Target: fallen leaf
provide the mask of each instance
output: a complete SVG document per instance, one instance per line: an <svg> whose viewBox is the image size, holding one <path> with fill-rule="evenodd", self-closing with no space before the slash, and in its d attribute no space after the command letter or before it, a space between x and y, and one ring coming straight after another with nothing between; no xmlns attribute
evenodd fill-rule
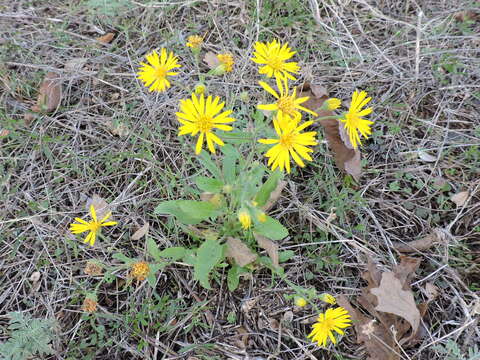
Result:
<svg viewBox="0 0 480 360"><path fill-rule="evenodd" d="M254 233L254 236L259 246L265 250L269 256L272 261L272 264L276 267L280 266L279 265L279 261L278 246L279 245L274 242L266 237L256 233Z"/></svg>
<svg viewBox="0 0 480 360"><path fill-rule="evenodd" d="M416 333L420 324L420 313L417 307L411 290L407 291L403 290L403 283L397 278L393 272L386 272L382 274L382 279L379 287L370 289L370 292L377 297L378 304L375 308L376 310L397 315L403 318L409 322L412 328L412 334Z"/></svg>
<svg viewBox="0 0 480 360"><path fill-rule="evenodd" d="M103 44L108 44L112 41L114 37L114 33L111 33L111 32L96 38L97 41Z"/></svg>
<svg viewBox="0 0 480 360"><path fill-rule="evenodd" d="M415 271L416 272L420 264L421 260L418 258L404 256L400 256L400 264L396 265L393 270L396 276L400 281L404 290L410 289L410 283L415 275Z"/></svg>
<svg viewBox="0 0 480 360"><path fill-rule="evenodd" d="M68 71L75 72L80 71L87 61L87 59L86 58L76 57L78 58L73 58L67 61L64 65L64 69Z"/></svg>
<svg viewBox="0 0 480 360"><path fill-rule="evenodd" d="M363 315L360 311L353 307L344 295L337 296L337 304L347 310L353 322L357 336L357 343L364 343L366 351L369 355L368 360L400 360L398 345L395 342L393 338L390 334L389 330L375 320Z"/></svg>
<svg viewBox="0 0 480 360"><path fill-rule="evenodd" d="M262 208L263 211L267 211L271 209L273 207L280 197L283 190L287 184L287 182L282 180L280 180L277 185L275 189L272 191L268 200L266 203Z"/></svg>
<svg viewBox="0 0 480 360"><path fill-rule="evenodd" d="M111 133L117 136L121 137L125 137L129 135L130 133L128 126L123 123L109 120L105 122L106 126Z"/></svg>
<svg viewBox="0 0 480 360"><path fill-rule="evenodd" d="M258 300L259 299L255 297L250 299L244 300L241 306L241 310L246 313L247 313L254 307Z"/></svg>
<svg viewBox="0 0 480 360"><path fill-rule="evenodd" d="M294 315L292 311L288 310L283 314L282 321L286 323L291 323L293 320Z"/></svg>
<svg viewBox="0 0 480 360"><path fill-rule="evenodd" d="M419 150L418 153L419 158L423 161L428 162L435 162L437 161L437 157L435 156L433 156L423 151Z"/></svg>
<svg viewBox="0 0 480 360"><path fill-rule="evenodd" d="M220 63L218 59L217 55L212 52L207 52L204 56L203 60L206 65L211 69L214 69L218 67Z"/></svg>
<svg viewBox="0 0 480 360"><path fill-rule="evenodd" d="M434 283L428 282L425 285L425 290L427 298L427 301L428 303L435 300L438 296L439 294L438 287L433 284Z"/></svg>
<svg viewBox="0 0 480 360"><path fill-rule="evenodd" d="M393 248L400 252L405 253L409 253L419 251L423 251L431 248L433 244L437 243L439 240L436 232L433 232L420 239L414 240L407 243L397 242L392 242Z"/></svg>
<svg viewBox="0 0 480 360"><path fill-rule="evenodd" d="M111 212L111 208L109 204L107 203L105 199L96 194L95 193L92 197L87 200L86 206L87 212L90 212L90 206L93 205L96 213L97 218L100 220L108 213ZM108 220L111 221L111 218Z"/></svg>
<svg viewBox="0 0 480 360"><path fill-rule="evenodd" d="M145 222L145 224L135 231L135 232L131 237L132 240L138 240L145 236L148 232L149 228L149 223L147 222Z"/></svg>
<svg viewBox="0 0 480 360"><path fill-rule="evenodd" d="M360 179L362 174L361 161L361 154L359 150L355 148L354 152L354 156L350 159L344 162L345 171L349 174L358 182Z"/></svg>
<svg viewBox="0 0 480 360"><path fill-rule="evenodd" d="M242 267L247 265L253 262L257 259L257 255L252 252L249 247L240 240L232 237L228 237L226 244L226 249L225 256L229 257L234 259L236 264Z"/></svg>
<svg viewBox="0 0 480 360"><path fill-rule="evenodd" d="M45 75L45 77L40 86L36 105L32 106L31 110L35 112L44 112L46 113L51 112L57 109L61 102L62 96L62 91L61 80L57 74L53 72L50 72Z"/></svg>
<svg viewBox="0 0 480 360"><path fill-rule="evenodd" d="M234 341L233 342L236 347L243 350L246 349L248 343L249 335L249 334L246 329L242 326L238 327L240 328L235 329L236 334L238 335L234 337Z"/></svg>
<svg viewBox="0 0 480 360"><path fill-rule="evenodd" d="M467 200L469 197L469 191L463 191L461 192L460 192L451 196L450 199L453 202L459 207L463 206L467 201Z"/></svg>
<svg viewBox="0 0 480 360"><path fill-rule="evenodd" d="M277 319L273 318L268 318L268 321L270 326L272 330L278 330L280 327L280 323Z"/></svg>
<svg viewBox="0 0 480 360"><path fill-rule="evenodd" d="M1 129L0 132L0 137L5 137L9 135L10 131L6 129Z"/></svg>
<svg viewBox="0 0 480 360"><path fill-rule="evenodd" d="M32 273L29 279L32 283L35 283L39 281L41 276L41 273L38 271L36 271Z"/></svg>

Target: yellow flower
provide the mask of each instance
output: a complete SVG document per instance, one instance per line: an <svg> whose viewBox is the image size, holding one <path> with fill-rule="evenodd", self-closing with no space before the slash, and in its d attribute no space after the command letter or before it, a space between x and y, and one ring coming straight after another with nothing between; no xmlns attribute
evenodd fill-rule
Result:
<svg viewBox="0 0 480 360"><path fill-rule="evenodd" d="M326 303L333 305L337 304L336 303L336 299L332 295L327 293L324 293L320 295L320 299Z"/></svg>
<svg viewBox="0 0 480 360"><path fill-rule="evenodd" d="M311 161L313 160L308 153L314 151L307 146L312 145L317 145L317 142L315 138L317 132L309 132L301 133L302 130L311 125L313 121L305 122L299 126L293 122L284 124L280 124L275 118L273 122L275 130L278 135L279 139L260 139L259 142L263 144L276 144L266 152L265 156L269 158L268 165L272 165L272 170L275 170L278 166L282 172L285 168L288 173L290 173L290 155L299 166L304 167L305 165L301 158Z"/></svg>
<svg viewBox="0 0 480 360"><path fill-rule="evenodd" d="M203 43L203 37L202 37L198 35L192 35L187 38L187 41L186 46L191 48L194 49L200 49Z"/></svg>
<svg viewBox="0 0 480 360"><path fill-rule="evenodd" d="M218 54L217 57L220 63L220 67L222 68L224 72L230 72L233 70L234 60L233 56L229 53L224 53L226 54Z"/></svg>
<svg viewBox="0 0 480 360"><path fill-rule="evenodd" d="M243 229L246 230L251 227L251 217L249 213L245 210L241 210L238 214L238 218L241 224Z"/></svg>
<svg viewBox="0 0 480 360"><path fill-rule="evenodd" d="M179 136L187 134L194 136L198 133L200 133L195 149L196 155L201 152L204 139L206 139L208 149L215 154L214 142L222 147L225 143L211 131L216 128L225 131L231 131L233 128L225 123L235 122L234 118L229 117L232 111L228 110L218 114L223 108L225 104L224 102L220 103L220 99L217 95L214 99L210 95L206 100L202 93L199 98L193 93L191 99L180 100L180 112L176 113L178 121L183 125L179 127Z"/></svg>
<svg viewBox="0 0 480 360"><path fill-rule="evenodd" d="M138 281L144 281L148 275L150 270L149 266L147 262L142 261L132 264L130 273L130 277L134 278Z"/></svg>
<svg viewBox="0 0 480 360"><path fill-rule="evenodd" d="M206 90L206 88L205 84L201 83L197 83L199 84L196 84L194 91L196 95L204 94Z"/></svg>
<svg viewBox="0 0 480 360"><path fill-rule="evenodd" d="M307 300L302 297L296 297L295 300L295 305L299 307L303 307L307 305Z"/></svg>
<svg viewBox="0 0 480 360"><path fill-rule="evenodd" d="M263 88L277 99L276 103L268 104L262 104L257 106L258 109L272 111L277 111L282 116L287 115L294 119L294 121L299 122L301 117L300 109L317 117L316 113L300 105L309 99L309 97L305 97L297 98L296 91L296 87L290 95L288 85L288 81L285 77L283 80L276 78L276 82L279 92L279 94L266 83L260 80L259 83Z"/></svg>
<svg viewBox="0 0 480 360"><path fill-rule="evenodd" d="M341 335L344 335L344 331L342 329L346 328L352 325L350 317L348 311L341 307L334 308L336 309L331 308L327 309L325 313L321 313L318 318L316 323L312 326L313 330L308 336L313 342L317 342L319 346L325 347L329 337L333 344L336 344L336 339L332 331L334 331Z"/></svg>
<svg viewBox="0 0 480 360"><path fill-rule="evenodd" d="M257 220L262 223L266 222L267 220L267 215L263 212L261 212L257 214Z"/></svg>
<svg viewBox="0 0 480 360"><path fill-rule="evenodd" d="M300 68L296 62L285 62L289 59L297 52L292 50L288 47L288 43L282 44L275 39L269 43L256 42L254 46L255 47L254 58L250 59L258 64L263 65L259 69L259 74L264 74L270 78L274 76L281 79L285 78L293 80L297 80L289 73L299 73Z"/></svg>
<svg viewBox="0 0 480 360"><path fill-rule="evenodd" d="M170 70L181 67L181 65L177 63L178 59L172 52L168 53L166 49L162 47L160 55L155 51L145 56L149 64L142 62L137 74L139 79L143 82L146 87L149 87L150 92L154 91L163 92L171 86L167 76L173 76L178 74L178 72L173 72Z"/></svg>
<svg viewBox="0 0 480 360"><path fill-rule="evenodd" d="M85 232L90 231L83 243L90 243L91 246L93 246L95 242L97 234L98 234L103 226L112 226L118 223L114 221L106 222L106 220L111 216L111 212L107 213L102 220L98 221L95 210L93 205L90 206L90 214L92 218L92 221L88 222L80 218L74 218L79 223L74 223L70 224L70 230L73 234L77 234Z"/></svg>
<svg viewBox="0 0 480 360"><path fill-rule="evenodd" d="M361 145L360 137L358 133L359 131L363 137L367 138L371 133L370 125L374 122L362 118L367 115L369 115L373 111L372 107L362 110L370 101L372 97L367 97L367 93L364 91L359 92L355 90L352 96L352 100L348 111L345 115L345 119L339 119L345 124L344 126L348 133L350 141L353 147L357 148L359 143Z"/></svg>
<svg viewBox="0 0 480 360"><path fill-rule="evenodd" d="M331 111L336 109L340 107L341 105L341 100L337 98L330 98L326 100L326 102L328 109L329 110Z"/></svg>

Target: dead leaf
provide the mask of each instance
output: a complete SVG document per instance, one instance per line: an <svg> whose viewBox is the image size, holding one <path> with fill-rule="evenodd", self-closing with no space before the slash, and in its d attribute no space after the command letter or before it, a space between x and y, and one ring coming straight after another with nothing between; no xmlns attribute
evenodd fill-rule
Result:
<svg viewBox="0 0 480 360"><path fill-rule="evenodd" d="M287 184L287 182L282 180L281 179L278 183L276 188L272 191L268 200L264 206L262 208L263 211L267 211L271 209L273 207L280 197L283 190Z"/></svg>
<svg viewBox="0 0 480 360"><path fill-rule="evenodd" d="M400 281L402 285L404 290L410 289L410 283L415 275L415 271L416 272L420 264L421 260L418 258L404 256L400 256L400 264L396 265L393 270L396 276Z"/></svg>
<svg viewBox="0 0 480 360"><path fill-rule="evenodd" d="M6 129L1 129L0 132L0 138L3 137L5 137L9 135L10 131Z"/></svg>
<svg viewBox="0 0 480 360"><path fill-rule="evenodd" d="M459 207L463 206L467 201L467 198L468 200L470 194L469 191L464 191L460 192L451 196L450 199L453 202Z"/></svg>
<svg viewBox="0 0 480 360"><path fill-rule="evenodd" d="M71 72L76 72L82 70L83 67L87 61L87 59L86 58L78 57L77 58L73 58L67 61L64 65L64 69Z"/></svg>
<svg viewBox="0 0 480 360"><path fill-rule="evenodd" d="M234 259L236 264L242 267L247 265L253 262L257 259L257 255L252 252L249 247L240 240L232 237L228 237L226 244L227 245L225 254L226 256Z"/></svg>
<svg viewBox="0 0 480 360"><path fill-rule="evenodd" d="M105 123L109 131L113 134L120 137L125 137L129 135L130 133L128 126L123 123L109 120L105 122Z"/></svg>
<svg viewBox="0 0 480 360"><path fill-rule="evenodd" d="M138 229L135 232L131 237L132 240L138 240L145 236L148 232L149 228L149 223L147 222L145 222L143 226L142 226Z"/></svg>
<svg viewBox="0 0 480 360"><path fill-rule="evenodd" d="M254 307L258 300L259 299L255 297L255 298L248 299L243 301L241 306L241 310L245 313L247 313Z"/></svg>
<svg viewBox="0 0 480 360"><path fill-rule="evenodd" d="M210 69L214 69L218 67L220 63L219 59L218 59L217 55L212 52L207 52L204 56L203 60L204 62Z"/></svg>
<svg viewBox="0 0 480 360"><path fill-rule="evenodd" d="M39 271L36 271L32 273L29 279L31 283L36 283L40 280L41 274Z"/></svg>
<svg viewBox="0 0 480 360"><path fill-rule="evenodd" d="M87 212L90 212L90 206L93 205L96 213L97 218L100 220L105 217L107 213L111 212L111 208L109 204L107 203L105 199L96 194L95 193L92 197L87 200L86 206ZM110 221L111 217L109 220Z"/></svg>
<svg viewBox="0 0 480 360"><path fill-rule="evenodd" d="M354 156L350 159L344 162L345 171L349 174L358 182L360 179L362 174L361 161L361 154L359 150L355 148L354 152Z"/></svg>
<svg viewBox="0 0 480 360"><path fill-rule="evenodd" d="M114 37L114 33L111 33L111 32L96 38L97 41L103 44L108 44L112 41Z"/></svg>
<svg viewBox="0 0 480 360"><path fill-rule="evenodd" d="M374 320L362 314L360 311L353 307L344 295L337 296L337 304L346 309L349 313L353 322L357 336L357 343L364 343L366 351L369 355L368 360L400 360L401 358L398 351L398 347L391 335L388 329Z"/></svg>
<svg viewBox="0 0 480 360"><path fill-rule="evenodd" d="M432 247L432 245L438 242L439 240L436 232L433 232L420 239L414 240L407 243L396 242L392 242L393 247L398 251L402 253L408 253L427 250Z"/></svg>
<svg viewBox="0 0 480 360"><path fill-rule="evenodd" d="M292 311L291 312L290 310L285 312L282 318L282 321L286 323L291 323L293 320L294 315Z"/></svg>
<svg viewBox="0 0 480 360"><path fill-rule="evenodd" d="M434 283L428 282L425 285L425 290L427 298L427 301L428 303L435 300L438 296L439 294L438 287L433 284Z"/></svg>
<svg viewBox="0 0 480 360"><path fill-rule="evenodd" d="M278 330L280 327L280 323L277 319L273 318L268 318L268 321L270 326L272 330Z"/></svg>
<svg viewBox="0 0 480 360"><path fill-rule="evenodd" d="M428 162L435 162L437 161L437 157L435 156L433 156L423 151L419 150L418 153L419 158L423 161Z"/></svg>
<svg viewBox="0 0 480 360"><path fill-rule="evenodd" d="M249 337L249 334L246 329L242 326L241 326L235 330L238 335L234 337L234 345L240 349L244 350L247 346Z"/></svg>
<svg viewBox="0 0 480 360"><path fill-rule="evenodd" d="M371 288L370 292L377 297L378 304L375 308L376 310L397 315L403 318L409 322L412 328L412 334L416 333L420 324L420 313L417 307L411 290L407 291L403 290L403 285L393 272L386 272L382 274L382 278L379 288Z"/></svg>
<svg viewBox="0 0 480 360"><path fill-rule="evenodd" d="M257 242L260 247L267 251L267 253L272 261L272 264L276 267L280 266L279 265L279 261L278 246L279 245L274 242L266 237L256 233L254 233L254 236Z"/></svg>
<svg viewBox="0 0 480 360"><path fill-rule="evenodd" d="M62 96L62 91L61 80L57 74L53 72L48 72L45 76L44 80L40 86L36 105L32 106L31 110L35 112L44 112L46 113L51 112L57 109L61 102Z"/></svg>

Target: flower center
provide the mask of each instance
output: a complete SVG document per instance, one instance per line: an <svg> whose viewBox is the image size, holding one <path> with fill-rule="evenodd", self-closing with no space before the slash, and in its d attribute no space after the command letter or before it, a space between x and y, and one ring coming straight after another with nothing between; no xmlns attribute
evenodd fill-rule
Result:
<svg viewBox="0 0 480 360"><path fill-rule="evenodd" d="M288 133L289 134L285 134L280 137L280 145L285 148L288 149L292 148L294 141L294 134Z"/></svg>
<svg viewBox="0 0 480 360"><path fill-rule="evenodd" d="M348 126L351 127L357 128L358 126L358 121L359 119L357 115L355 114L347 113L345 117L346 117L347 123Z"/></svg>
<svg viewBox="0 0 480 360"><path fill-rule="evenodd" d="M197 123L197 124L199 131L204 133L208 132L212 129L213 125L212 117L204 115L202 115L198 118Z"/></svg>
<svg viewBox="0 0 480 360"><path fill-rule="evenodd" d="M101 223L99 222L93 222L93 221L89 224L90 226L90 230L95 233L97 233L99 231L101 227Z"/></svg>
<svg viewBox="0 0 480 360"><path fill-rule="evenodd" d="M278 108L284 113L288 115L294 115L295 110L295 106L293 97L291 96L283 96L278 99L277 104Z"/></svg>
<svg viewBox="0 0 480 360"><path fill-rule="evenodd" d="M270 57L267 62L267 64L271 67L276 70L282 70L283 66L284 63L282 59L278 57Z"/></svg>
<svg viewBox="0 0 480 360"><path fill-rule="evenodd" d="M155 76L159 79L163 79L165 78L167 73L167 69L163 67L157 67L155 70Z"/></svg>

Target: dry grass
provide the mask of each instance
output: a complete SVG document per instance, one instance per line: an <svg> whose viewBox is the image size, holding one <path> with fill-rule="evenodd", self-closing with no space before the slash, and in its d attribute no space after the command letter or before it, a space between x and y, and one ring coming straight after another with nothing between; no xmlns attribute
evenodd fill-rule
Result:
<svg viewBox="0 0 480 360"><path fill-rule="evenodd" d="M253 42L276 36L289 41L303 63L303 79L326 85L332 96L347 99L354 88L365 89L373 96L376 123L372 140L364 147L365 175L357 188L345 187L342 174L336 169L324 141L318 150L316 163L289 178L286 190L273 212L294 234L280 242L282 250L295 250L295 256L283 265L289 281L335 294L356 295L363 282L360 276L369 255L389 268L399 260L391 242L409 242L437 230L445 241L416 255L423 260L413 287L418 301L425 299L425 283L432 282L442 290L424 318L426 333L421 343L405 352L403 359L444 359L433 346L453 340L464 350L480 342L479 320L480 170L480 64L479 19L461 18L467 9L474 10L474 2L429 1L303 1L297 0L136 2L124 0L106 1L110 5L121 4L106 16L93 6L104 1L0 1L0 74L0 128L11 132L1 139L0 280L0 315L10 311L26 311L36 317L56 318L58 324L54 358L96 358L227 359L366 359L365 352L350 333L335 350L320 350L305 338L313 312L309 308L297 312L283 296L292 290L267 271L257 271L233 293L228 292L223 274L218 280L215 291L205 291L193 280L190 268L179 263L162 271L154 291L145 285L126 288L121 285L127 273L118 271L116 280L98 289L100 309L97 317L82 316L81 307L86 289L94 289L96 281L82 273L87 260L94 258L108 266L116 263L111 254L120 251L135 258L145 256L144 242L129 239L137 226L149 221L151 237L162 246L193 245L175 224L152 214L158 201L188 196L187 186L198 170L188 143L177 139L174 112L185 91L174 88L162 95L149 94L134 80L135 67L148 50L166 45L179 54L185 66L178 82L191 89L195 83L193 62L183 45L188 34L205 32L209 50L230 50L237 59L234 73L212 81L208 87L237 109L244 125L263 95L255 83L259 79L249 58ZM85 209L86 199L96 192L111 202L120 225L94 248L86 247L68 232L68 224ZM65 93L59 110L25 125L23 115L34 102L40 81L47 70L61 73ZM88 59L82 71L71 73L62 68L72 58ZM448 197L465 189L471 194L464 206L456 207ZM101 46L93 40L106 32L115 32L114 42ZM110 123L128 128L127 136L116 136ZM0 316L1 342L6 338L7 316ZM329 226L324 224L333 207L339 218ZM38 285L33 287L29 278L35 270L42 274ZM238 95L249 88L250 104L241 103ZM420 159L419 150L431 155L433 162Z"/></svg>

